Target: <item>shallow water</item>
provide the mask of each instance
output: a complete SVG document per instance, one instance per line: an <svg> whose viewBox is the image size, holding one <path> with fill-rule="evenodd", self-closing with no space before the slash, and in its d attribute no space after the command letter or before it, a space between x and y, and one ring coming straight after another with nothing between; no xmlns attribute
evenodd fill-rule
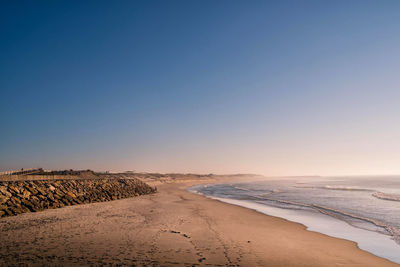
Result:
<svg viewBox="0 0 400 267"><path fill-rule="evenodd" d="M304 224L310 230L357 242L358 246L362 249L400 264L400 177L390 176L370 176L368 177L314 177L278 178L248 183L201 185L193 187L189 191L194 191L219 200L253 209L266 214L283 218Z"/></svg>

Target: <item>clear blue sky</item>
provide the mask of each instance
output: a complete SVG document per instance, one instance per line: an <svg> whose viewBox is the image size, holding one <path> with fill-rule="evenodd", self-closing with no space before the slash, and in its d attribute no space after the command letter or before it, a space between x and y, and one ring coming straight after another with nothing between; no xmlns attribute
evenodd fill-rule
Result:
<svg viewBox="0 0 400 267"><path fill-rule="evenodd" d="M222 173L249 172L271 175L400 173L400 1L0 1L0 87L1 93L0 116L0 170L41 166L45 168L89 168L97 170L134 170L141 171Z"/></svg>

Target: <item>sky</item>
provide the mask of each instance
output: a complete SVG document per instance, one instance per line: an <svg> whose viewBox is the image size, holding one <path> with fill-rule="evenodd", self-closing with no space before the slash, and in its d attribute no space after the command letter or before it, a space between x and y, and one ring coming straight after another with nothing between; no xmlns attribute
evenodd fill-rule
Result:
<svg viewBox="0 0 400 267"><path fill-rule="evenodd" d="M119 171L222 173L255 173L267 175L325 175L400 174L400 1L227 1L223 0L211 1L3 1L0 5L0 170L40 167L47 169L85 169Z"/></svg>

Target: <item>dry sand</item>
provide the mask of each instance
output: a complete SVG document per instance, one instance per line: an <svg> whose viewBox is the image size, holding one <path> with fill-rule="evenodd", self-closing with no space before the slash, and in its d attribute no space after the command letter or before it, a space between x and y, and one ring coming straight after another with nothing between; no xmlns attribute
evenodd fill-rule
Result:
<svg viewBox="0 0 400 267"><path fill-rule="evenodd" d="M188 183L173 183L158 186L159 193L133 198L100 203L74 206L34 213L25 214L0 219L0 266L17 264L62 266L81 265L187 266L198 265L205 266L399 266L388 261L358 249L355 243L307 231L304 226L281 219L261 214L251 210L223 203L184 191Z"/></svg>

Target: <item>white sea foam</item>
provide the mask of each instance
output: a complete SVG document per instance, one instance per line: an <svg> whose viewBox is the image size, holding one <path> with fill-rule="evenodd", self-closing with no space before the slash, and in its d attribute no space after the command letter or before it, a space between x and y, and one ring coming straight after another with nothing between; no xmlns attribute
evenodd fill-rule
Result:
<svg viewBox="0 0 400 267"><path fill-rule="evenodd" d="M349 186L334 186L326 185L324 186L295 186L293 187L300 188L318 189L334 190L349 191L374 191L374 190L366 188L353 187Z"/></svg>
<svg viewBox="0 0 400 267"><path fill-rule="evenodd" d="M373 196L380 199L394 201L400 201L400 195L398 194L391 194L380 192L376 192L371 195Z"/></svg>
<svg viewBox="0 0 400 267"><path fill-rule="evenodd" d="M250 189L238 186L233 186L233 188L244 191L252 191Z"/></svg>

